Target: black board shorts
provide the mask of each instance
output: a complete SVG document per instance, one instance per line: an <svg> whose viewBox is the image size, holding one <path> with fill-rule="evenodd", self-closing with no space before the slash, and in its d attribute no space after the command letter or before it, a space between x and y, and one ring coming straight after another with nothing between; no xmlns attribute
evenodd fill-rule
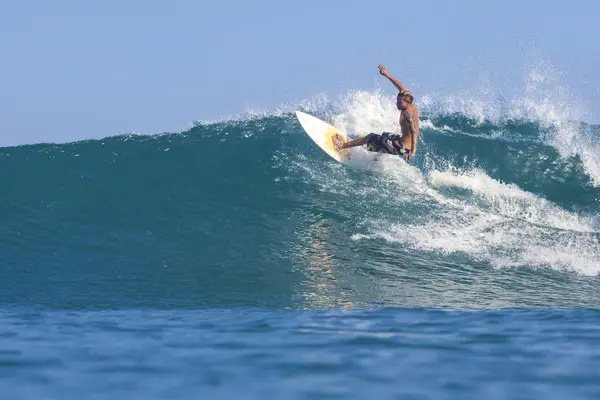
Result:
<svg viewBox="0 0 600 400"><path fill-rule="evenodd" d="M372 152L377 152L402 156L408 154L411 150L403 146L402 141L402 136L397 134L393 134L388 132L384 132L380 135L371 132L368 136L367 149Z"/></svg>

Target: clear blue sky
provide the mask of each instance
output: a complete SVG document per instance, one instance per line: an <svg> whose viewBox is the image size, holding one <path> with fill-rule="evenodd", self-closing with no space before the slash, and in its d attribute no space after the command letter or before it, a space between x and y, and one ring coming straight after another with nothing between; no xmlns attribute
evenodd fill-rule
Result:
<svg viewBox="0 0 600 400"><path fill-rule="evenodd" d="M527 63L538 57L551 64L591 112L590 120L598 121L597 104L600 99L600 2L594 0L569 3L562 1L397 1L312 0L295 2L278 0L235 1L173 0L115 0L93 1L69 0L1 0L0 5L0 145L49 141L64 141L132 132L153 133L182 130L195 120L211 120L240 114L249 108L271 109L284 102L298 102L322 93L333 97L352 89L374 89L381 81L375 65L386 62L391 72L420 92L452 93L472 89L481 78L497 86L522 86Z"/></svg>

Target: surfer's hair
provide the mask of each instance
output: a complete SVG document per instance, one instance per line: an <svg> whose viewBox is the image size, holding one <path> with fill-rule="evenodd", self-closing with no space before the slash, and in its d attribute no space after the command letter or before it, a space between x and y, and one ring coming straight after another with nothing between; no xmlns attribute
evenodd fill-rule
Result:
<svg viewBox="0 0 600 400"><path fill-rule="evenodd" d="M410 104L412 104L414 100L414 97L412 93L408 90L403 90L405 91L401 91L398 96L400 97L405 101Z"/></svg>

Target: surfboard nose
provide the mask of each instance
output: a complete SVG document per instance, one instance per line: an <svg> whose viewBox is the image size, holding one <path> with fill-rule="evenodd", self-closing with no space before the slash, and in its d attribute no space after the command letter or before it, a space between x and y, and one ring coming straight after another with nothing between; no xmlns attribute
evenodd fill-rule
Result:
<svg viewBox="0 0 600 400"><path fill-rule="evenodd" d="M341 153L334 149L333 135L344 141L348 140L347 136L340 132L336 128L321 120L309 114L304 113L300 111L296 111L296 115L302 127L312 140L325 152L331 157L340 162L346 161L348 158L345 151Z"/></svg>

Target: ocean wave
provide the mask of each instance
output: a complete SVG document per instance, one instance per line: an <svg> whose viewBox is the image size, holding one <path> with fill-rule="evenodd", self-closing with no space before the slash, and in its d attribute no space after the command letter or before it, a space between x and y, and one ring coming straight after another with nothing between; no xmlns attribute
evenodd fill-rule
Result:
<svg viewBox="0 0 600 400"><path fill-rule="evenodd" d="M221 276L222 263L243 275L235 266L246 259L307 262L322 273L323 283L333 278L333 255L314 256L327 250L327 245L310 242L308 251L292 238L311 236L298 227L314 216L322 216L328 222L314 222L316 232L343 232L340 242L356 243L382 241L438 262L457 257L473 266L486 265L498 268L547 268L584 275L597 275L600 256L598 212L600 195L590 165L595 149L581 145L579 154L564 157L551 142L554 128L537 119L510 117L495 120L462 113L434 112L423 105L421 143L413 164L353 148L353 164L344 166L332 161L310 140L288 109L230 120L197 123L184 132L156 135L126 135L66 144L41 144L0 149L0 178L7 189L1 200L2 233L7 239L0 247L11 264L23 257L56 266L54 253L97 268L99 262L113 262L126 271L128 263L194 264L203 259L211 275ZM398 114L393 99L378 92L353 91L336 104L322 99L305 106L351 135L396 129ZM259 240L254 252L236 253L236 244L250 237ZM577 144L583 142L585 128L593 132L597 127L578 122ZM283 247L295 255L280 254ZM328 284L319 283L326 293Z"/></svg>

